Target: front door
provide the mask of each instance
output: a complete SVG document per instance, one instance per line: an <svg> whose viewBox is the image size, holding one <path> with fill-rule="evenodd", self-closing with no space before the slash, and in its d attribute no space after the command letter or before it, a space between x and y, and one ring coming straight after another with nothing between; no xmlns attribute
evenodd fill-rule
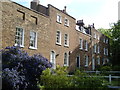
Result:
<svg viewBox="0 0 120 90"><path fill-rule="evenodd" d="M76 59L76 67L79 68L80 68L80 56L77 56Z"/></svg>

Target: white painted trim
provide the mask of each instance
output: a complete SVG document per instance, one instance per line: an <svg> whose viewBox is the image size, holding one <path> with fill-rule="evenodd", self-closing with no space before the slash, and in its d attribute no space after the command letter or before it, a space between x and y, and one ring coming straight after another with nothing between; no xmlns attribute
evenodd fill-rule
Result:
<svg viewBox="0 0 120 90"><path fill-rule="evenodd" d="M61 15L57 13L57 20L56 21L61 24L62 22L62 16ZM60 21L58 21L58 16L60 16Z"/></svg>
<svg viewBox="0 0 120 90"><path fill-rule="evenodd" d="M67 64L64 64L64 66L69 66L69 52L67 52L64 53L64 59L65 59L65 53L66 53L67 55Z"/></svg>
<svg viewBox="0 0 120 90"><path fill-rule="evenodd" d="M95 70L95 59L96 58L92 57L92 70Z"/></svg>
<svg viewBox="0 0 120 90"><path fill-rule="evenodd" d="M88 51L88 43L86 39L85 42L85 51Z"/></svg>
<svg viewBox="0 0 120 90"><path fill-rule="evenodd" d="M50 62L53 64L55 65L51 67L54 69L56 69L56 53L53 49L52 51L50 51ZM51 56L52 53L51 52L54 52L54 62L52 62L52 56L51 58L52 54Z"/></svg>
<svg viewBox="0 0 120 90"><path fill-rule="evenodd" d="M80 38L79 38L79 44L80 46L80 39L81 39L81 48L80 47L79 45L79 50L80 48L82 51L83 47L83 40L84 39Z"/></svg>
<svg viewBox="0 0 120 90"><path fill-rule="evenodd" d="M18 28L21 28L23 31L22 35L23 33L22 38L22 45L18 45L21 47L24 47L24 29L22 27L18 26L16 26L16 30ZM16 44L15 42L14 46L18 46L17 42ZM15 37L16 35L16 31L15 32Z"/></svg>
<svg viewBox="0 0 120 90"><path fill-rule="evenodd" d="M29 49L37 49L37 32L36 32L32 30L29 32L35 32L35 36L36 34L35 39L35 47L29 46ZM30 43L30 42L29 41L29 43Z"/></svg>
<svg viewBox="0 0 120 90"><path fill-rule="evenodd" d="M88 67L89 59L88 55L85 55L84 59L85 59L85 67ZM86 57L87 58L85 58L85 57Z"/></svg>

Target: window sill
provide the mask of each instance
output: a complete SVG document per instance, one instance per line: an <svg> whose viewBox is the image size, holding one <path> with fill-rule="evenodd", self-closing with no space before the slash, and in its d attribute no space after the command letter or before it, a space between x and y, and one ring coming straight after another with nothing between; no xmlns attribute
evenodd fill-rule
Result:
<svg viewBox="0 0 120 90"><path fill-rule="evenodd" d="M34 47L31 47L30 45L29 49L37 50L36 49L38 48Z"/></svg>
<svg viewBox="0 0 120 90"><path fill-rule="evenodd" d="M61 46L63 44L59 43L57 43L55 44Z"/></svg>
<svg viewBox="0 0 120 90"><path fill-rule="evenodd" d="M23 45L19 45L15 44L14 46L18 46L22 48L25 47Z"/></svg>
<svg viewBox="0 0 120 90"><path fill-rule="evenodd" d="M69 47L69 45L64 45L64 47Z"/></svg>
<svg viewBox="0 0 120 90"><path fill-rule="evenodd" d="M83 50L83 48L78 48L81 50Z"/></svg>
<svg viewBox="0 0 120 90"><path fill-rule="evenodd" d="M88 67L88 65L85 65L85 67Z"/></svg>
<svg viewBox="0 0 120 90"><path fill-rule="evenodd" d="M69 27L69 25L65 24L64 25L64 26Z"/></svg>
<svg viewBox="0 0 120 90"><path fill-rule="evenodd" d="M62 24L62 22L58 21L56 21L57 23Z"/></svg>
<svg viewBox="0 0 120 90"><path fill-rule="evenodd" d="M62 65L65 66L69 66L66 64Z"/></svg>
<svg viewBox="0 0 120 90"><path fill-rule="evenodd" d="M86 48L85 51L88 51Z"/></svg>

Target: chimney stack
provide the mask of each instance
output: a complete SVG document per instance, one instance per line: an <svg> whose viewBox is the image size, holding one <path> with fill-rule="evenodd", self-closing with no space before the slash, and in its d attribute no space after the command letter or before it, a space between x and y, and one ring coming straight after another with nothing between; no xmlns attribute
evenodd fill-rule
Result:
<svg viewBox="0 0 120 90"><path fill-rule="evenodd" d="M37 10L38 5L40 1L38 0L34 0L32 1L31 2L31 9Z"/></svg>

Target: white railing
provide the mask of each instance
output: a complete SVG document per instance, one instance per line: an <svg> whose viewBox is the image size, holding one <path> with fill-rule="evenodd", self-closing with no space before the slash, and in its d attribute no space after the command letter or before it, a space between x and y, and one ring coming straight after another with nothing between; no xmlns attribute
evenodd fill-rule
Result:
<svg viewBox="0 0 120 90"><path fill-rule="evenodd" d="M108 73L110 75L106 76L91 76L94 77L99 77L108 78L109 80L110 85L111 84L112 80L112 78L116 79L120 79L120 76L113 76L110 74L117 74L115 73L120 74L120 71L85 71L83 72L90 73L94 73L98 74L103 73ZM111 85L107 86L110 88L120 88L120 86L109 86Z"/></svg>
<svg viewBox="0 0 120 90"><path fill-rule="evenodd" d="M120 76L113 76L110 74L113 74L118 73L119 75L120 71L105 71L106 74L107 72L109 75L107 76L82 76L85 77L95 77L102 78L100 77L104 78L108 78L110 85L112 81L112 78L116 79L120 79ZM104 71L83 71L86 73L96 73L97 74L104 73L104 72ZM111 85L107 86L110 88L120 88L120 86L109 86ZM70 76L74 76L72 75L67 75Z"/></svg>

